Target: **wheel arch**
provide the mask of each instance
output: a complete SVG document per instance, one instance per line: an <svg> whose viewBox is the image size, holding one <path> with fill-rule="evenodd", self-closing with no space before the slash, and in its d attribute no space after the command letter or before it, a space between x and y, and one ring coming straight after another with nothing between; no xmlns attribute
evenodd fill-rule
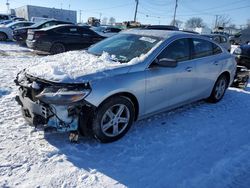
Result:
<svg viewBox="0 0 250 188"><path fill-rule="evenodd" d="M138 119L139 111L139 103L136 97L136 96L129 92L120 92L113 94L104 99L99 105L99 106L101 105L108 100L115 96L119 96L129 98L127 99L131 100L132 103L134 107L135 111L135 117L134 121L136 121Z"/></svg>
<svg viewBox="0 0 250 188"><path fill-rule="evenodd" d="M223 71L225 72L222 72L218 78L223 75L225 75L227 79L228 83L228 87L229 85L231 80L230 75L231 74L227 71Z"/></svg>

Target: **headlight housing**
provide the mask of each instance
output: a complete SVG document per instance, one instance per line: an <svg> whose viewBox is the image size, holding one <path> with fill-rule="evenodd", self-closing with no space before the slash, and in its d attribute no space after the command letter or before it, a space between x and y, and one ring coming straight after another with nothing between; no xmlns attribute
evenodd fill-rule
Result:
<svg viewBox="0 0 250 188"><path fill-rule="evenodd" d="M234 51L233 53L236 54L240 55L242 52L241 48L237 47Z"/></svg>
<svg viewBox="0 0 250 188"><path fill-rule="evenodd" d="M75 103L82 100L88 96L91 91L90 89L82 88L65 88L48 87L44 89L40 94L36 95L36 98L43 102L47 103L48 104L52 104L65 105Z"/></svg>

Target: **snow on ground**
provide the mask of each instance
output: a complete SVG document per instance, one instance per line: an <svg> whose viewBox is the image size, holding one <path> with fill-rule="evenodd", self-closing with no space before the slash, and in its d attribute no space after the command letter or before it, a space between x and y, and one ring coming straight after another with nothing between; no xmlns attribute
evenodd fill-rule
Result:
<svg viewBox="0 0 250 188"><path fill-rule="evenodd" d="M109 144L101 144L92 139L81 138L79 145L69 143L67 134L52 133L46 134L27 125L22 116L19 107L14 99L18 89L13 83L16 73L20 70L31 65L34 60L42 57L34 55L32 51L17 46L12 43L0 43L0 167L0 187L124 187L148 187L215 188L231 187L235 188L250 188L250 125L249 121L250 103L250 83L246 91L230 88L221 102L217 104L209 104L203 101L199 102L137 122L123 139Z"/></svg>

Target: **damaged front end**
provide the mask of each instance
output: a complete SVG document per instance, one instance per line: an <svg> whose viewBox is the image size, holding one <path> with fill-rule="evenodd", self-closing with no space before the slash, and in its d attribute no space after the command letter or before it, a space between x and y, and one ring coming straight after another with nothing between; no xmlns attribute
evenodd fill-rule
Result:
<svg viewBox="0 0 250 188"><path fill-rule="evenodd" d="M51 128L55 129L60 132L73 131L78 131L79 127L84 131L86 124L83 120L84 112L88 111L93 115L94 109L95 107L84 100L89 94L91 90L89 83L76 83L72 84L58 83L48 81L33 77L27 74L26 75L25 70L18 74L15 80L16 85L19 86L19 93L16 97L16 100L20 106L21 105L24 118L32 125L36 127L41 126L45 128Z"/></svg>

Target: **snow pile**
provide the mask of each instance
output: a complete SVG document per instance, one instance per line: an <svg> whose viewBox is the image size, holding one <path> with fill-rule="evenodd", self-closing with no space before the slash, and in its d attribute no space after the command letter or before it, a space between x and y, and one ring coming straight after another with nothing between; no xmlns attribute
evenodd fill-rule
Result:
<svg viewBox="0 0 250 188"><path fill-rule="evenodd" d="M39 58L34 61L35 66L31 67L26 70L28 74L37 77L48 80L58 81L73 80L82 76L96 73L104 71L121 67L130 66L128 65L136 64L145 60L163 41L159 41L147 54L142 54L138 57L133 58L132 60L127 63L121 63L116 61L116 57L105 52L100 56L93 55L84 50L80 51L72 51L52 56L48 56L43 58Z"/></svg>
<svg viewBox="0 0 250 188"><path fill-rule="evenodd" d="M36 66L31 67L27 69L27 73L39 78L51 80L58 81L69 79L74 79L81 76L115 68L121 66L122 64L114 61L110 55L104 52L100 57L87 53L86 51L72 51L52 56L48 56L44 58L39 59L35 62Z"/></svg>

